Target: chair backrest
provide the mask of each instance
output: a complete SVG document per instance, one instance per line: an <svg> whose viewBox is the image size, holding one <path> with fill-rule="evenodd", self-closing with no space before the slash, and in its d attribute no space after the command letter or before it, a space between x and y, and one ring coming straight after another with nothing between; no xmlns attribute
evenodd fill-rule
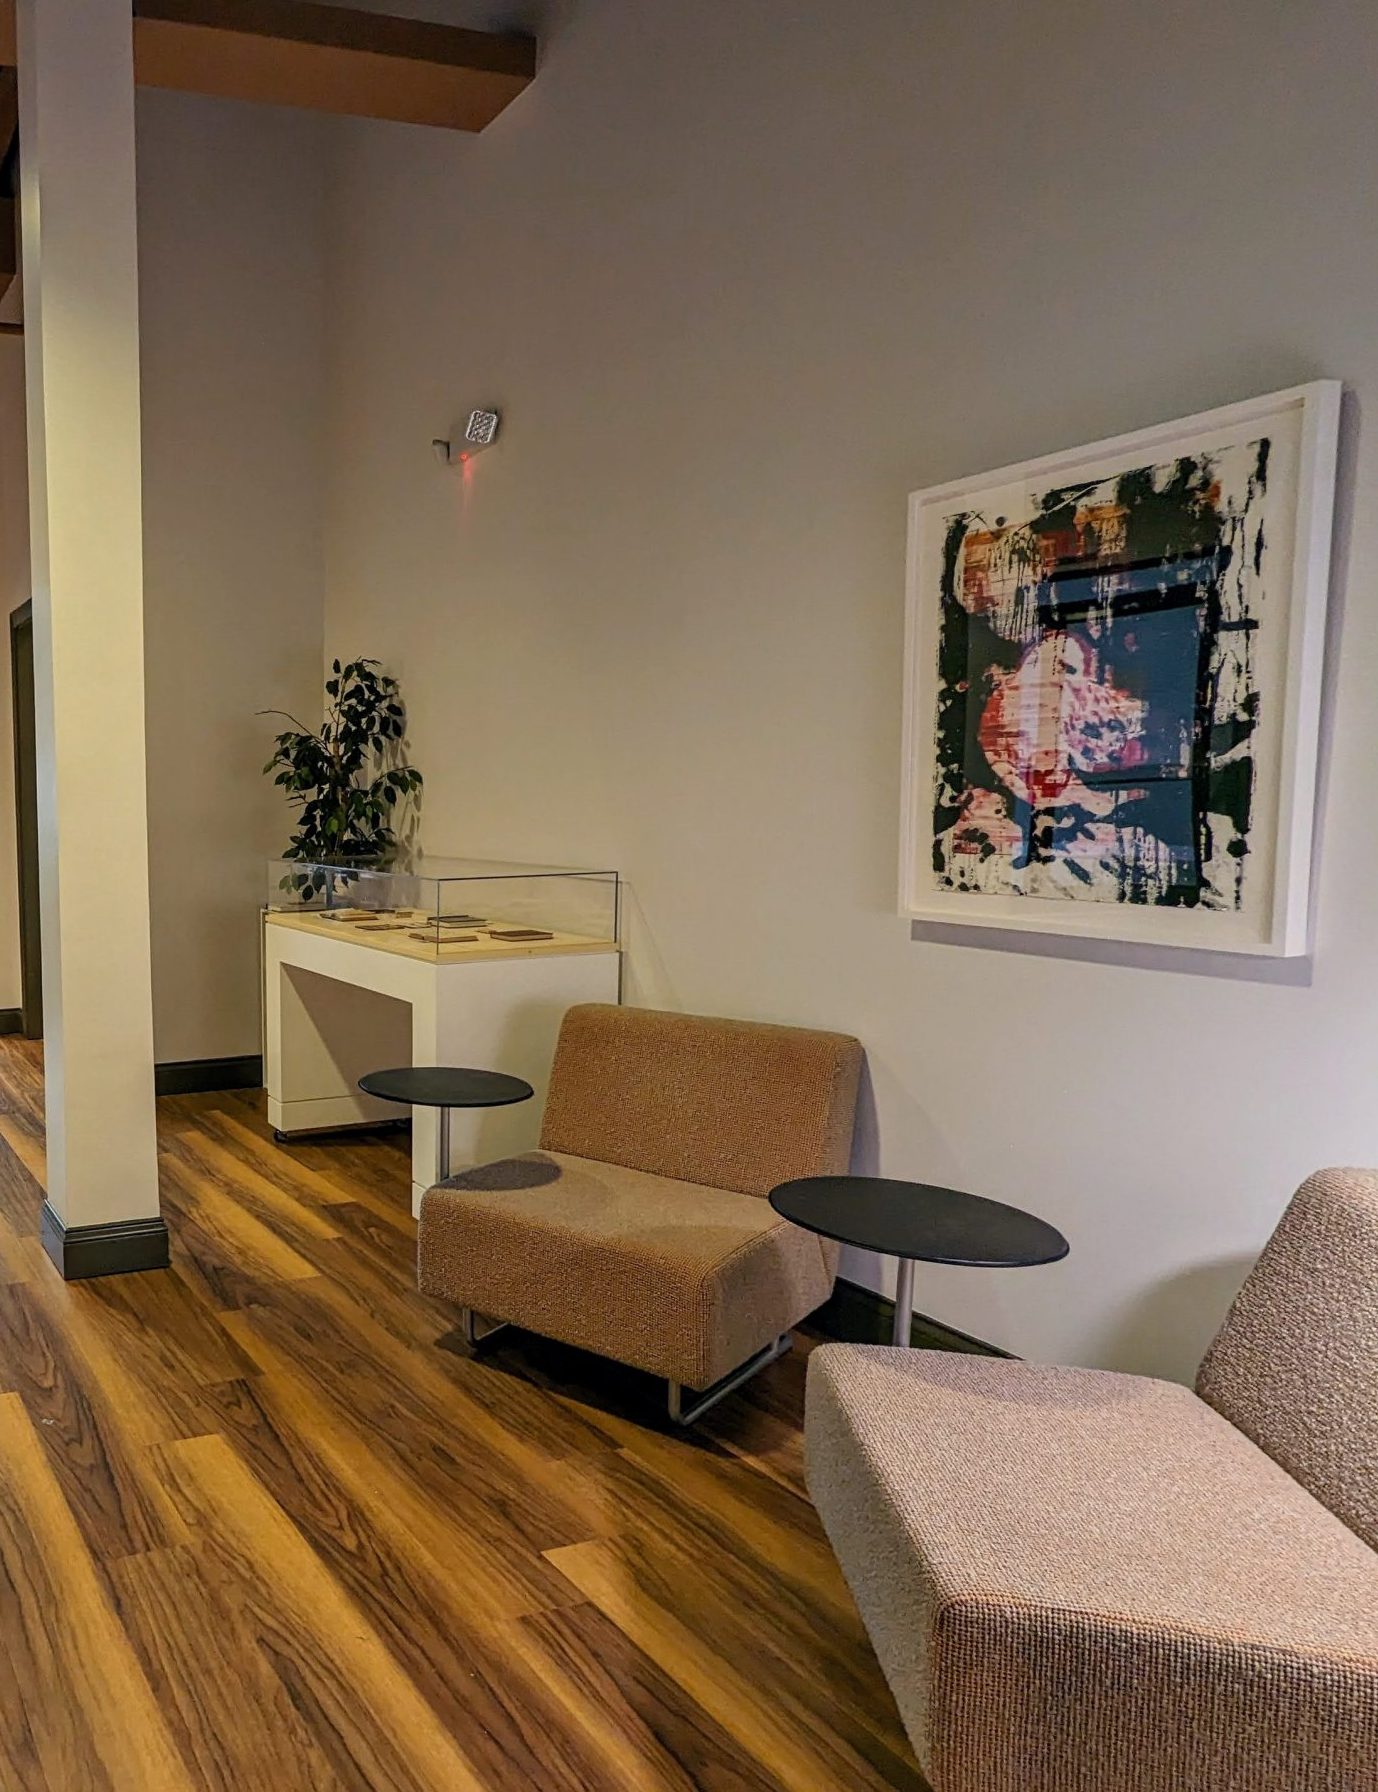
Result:
<svg viewBox="0 0 1378 1792"><path fill-rule="evenodd" d="M1196 1382L1199 1395L1244 1433L1372 1547L1378 1548L1378 1170L1328 1169L1311 1176L1294 1197L1204 1359Z"/></svg>
<svg viewBox="0 0 1378 1792"><path fill-rule="evenodd" d="M541 1134L543 1148L724 1189L760 1195L789 1178L847 1171L862 1051L857 1039L829 1032L606 1005L583 1005L569 1009L561 1029Z"/></svg>

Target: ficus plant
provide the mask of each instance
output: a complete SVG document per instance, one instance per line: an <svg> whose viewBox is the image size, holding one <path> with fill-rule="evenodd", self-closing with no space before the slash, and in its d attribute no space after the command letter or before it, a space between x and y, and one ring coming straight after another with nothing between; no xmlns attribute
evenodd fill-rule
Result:
<svg viewBox="0 0 1378 1792"><path fill-rule="evenodd" d="M263 711L294 724L276 737L273 755L264 767L299 812L284 858L320 865L386 864L396 853L408 807L422 790L422 773L404 762L405 713L397 681L381 670L378 660L361 659L342 664L337 658L325 683L326 713L321 726L313 732L287 711ZM304 898L325 893L326 876L318 872L289 875L282 887L296 889Z"/></svg>

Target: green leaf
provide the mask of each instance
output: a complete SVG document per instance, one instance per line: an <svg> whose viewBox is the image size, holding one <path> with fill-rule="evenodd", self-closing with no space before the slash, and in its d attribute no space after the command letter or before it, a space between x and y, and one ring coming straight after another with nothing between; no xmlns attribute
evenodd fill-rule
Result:
<svg viewBox="0 0 1378 1792"><path fill-rule="evenodd" d="M336 658L324 683L328 711L317 732L292 727L274 736L274 752L262 770L284 794L297 823L285 856L297 861L384 853L396 847L395 834L384 818L422 789L421 774L398 760L406 721L398 683L374 658L342 662ZM332 894L349 888L348 876L313 879L303 874L296 882L304 901L323 892L328 881Z"/></svg>

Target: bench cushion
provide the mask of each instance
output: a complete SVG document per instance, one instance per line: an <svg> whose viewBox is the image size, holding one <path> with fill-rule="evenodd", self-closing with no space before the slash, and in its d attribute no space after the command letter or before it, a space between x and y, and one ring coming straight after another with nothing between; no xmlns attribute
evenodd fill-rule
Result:
<svg viewBox="0 0 1378 1792"><path fill-rule="evenodd" d="M939 1353L827 1345L810 1358L806 1427L808 1482L923 1766L939 1792L1328 1792L1364 1784L1378 1757L1378 1555L1189 1389L1156 1380Z"/></svg>
<svg viewBox="0 0 1378 1792"><path fill-rule="evenodd" d="M723 1376L820 1305L831 1291L836 1248L780 1219L766 1202L750 1194L708 1187L557 1152L536 1152L463 1173L429 1191L423 1200L419 1232L419 1280L422 1291L699 1389Z"/></svg>

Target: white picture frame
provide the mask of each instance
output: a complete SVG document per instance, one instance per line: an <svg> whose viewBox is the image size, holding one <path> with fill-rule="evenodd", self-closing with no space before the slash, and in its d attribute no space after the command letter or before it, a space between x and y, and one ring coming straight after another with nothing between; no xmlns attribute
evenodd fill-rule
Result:
<svg viewBox="0 0 1378 1792"><path fill-rule="evenodd" d="M1282 957L1308 952L1312 841L1341 382L1326 379L912 493L909 500L900 911L908 919L951 926ZM1161 522L1166 493L1210 548L1181 547L1178 511ZM1160 558L1134 558L1132 542L1173 541Z"/></svg>

